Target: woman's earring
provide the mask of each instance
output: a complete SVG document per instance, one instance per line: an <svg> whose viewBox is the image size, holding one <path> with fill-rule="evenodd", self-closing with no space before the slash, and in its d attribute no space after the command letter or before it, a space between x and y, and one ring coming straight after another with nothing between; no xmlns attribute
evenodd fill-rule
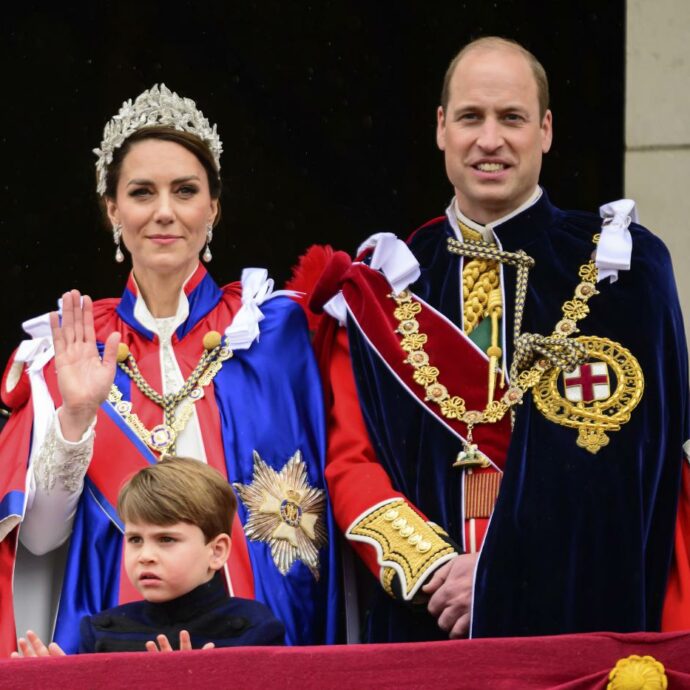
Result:
<svg viewBox="0 0 690 690"><path fill-rule="evenodd" d="M113 225L112 230L113 236L113 240L116 246L115 259L116 263L122 263L125 258L120 245L122 233L122 225L118 223Z"/></svg>
<svg viewBox="0 0 690 690"><path fill-rule="evenodd" d="M208 224L206 230L206 246L202 256L204 262L209 263L212 259L212 254L210 250L210 244L213 238L213 228L212 224Z"/></svg>

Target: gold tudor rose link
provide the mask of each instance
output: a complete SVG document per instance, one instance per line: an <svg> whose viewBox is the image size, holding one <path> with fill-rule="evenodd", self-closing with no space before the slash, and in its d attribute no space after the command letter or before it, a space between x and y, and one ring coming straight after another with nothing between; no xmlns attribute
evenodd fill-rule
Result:
<svg viewBox="0 0 690 690"><path fill-rule="evenodd" d="M428 335L421 332L416 316L422 311L422 304L414 299L409 289L389 296L397 303L393 314L398 322L397 333L401 335L400 345L409 355L404 361L415 369L413 376L414 381L425 389L425 400L436 404L445 418L459 420L467 425L467 438L453 466L462 467L489 466L489 461L472 441L472 428L478 424L499 422L514 405L522 402L524 394L538 383L545 372L553 368L554 363L563 369L573 365L573 360L583 349L579 342L568 337L578 331L576 323L589 313L588 300L597 293L596 286L598 271L592 259L580 267L578 272L581 282L576 286L574 298L565 302L562 307L563 318L557 323L551 336L546 340L527 333L521 338L520 327L527 286L527 271L531 260L522 252L512 255L486 243L474 242L459 242L449 239L448 248L451 253L482 256L518 266L518 288L516 292L516 310L514 328L516 351L514 362L528 357L528 352L536 351L544 354L531 367L518 373L516 367L511 367L511 385L501 399L489 402L483 410L467 410L465 401L461 396L451 394L439 380L441 374L438 368L432 365L424 346L428 341ZM543 346L550 344L555 351L547 352ZM597 243L600 235L594 235L593 242Z"/></svg>
<svg viewBox="0 0 690 690"><path fill-rule="evenodd" d="M108 400L128 425L147 446L162 455L174 449L175 441L192 416L194 404L204 396L203 388L210 384L225 362L233 356L232 350L226 346L221 345L221 337L216 331L210 331L204 338L205 351L195 369L179 391L174 394L163 396L155 391L142 376L134 359L126 346L118 352L119 367L128 375L143 394L164 409L165 421L149 430L132 410L132 403L122 399L122 394L115 383L111 387ZM179 404L179 410L174 411Z"/></svg>

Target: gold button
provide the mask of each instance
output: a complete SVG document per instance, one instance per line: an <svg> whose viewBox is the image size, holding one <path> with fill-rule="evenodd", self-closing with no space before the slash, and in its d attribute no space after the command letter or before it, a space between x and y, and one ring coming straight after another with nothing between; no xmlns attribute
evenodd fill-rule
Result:
<svg viewBox="0 0 690 690"><path fill-rule="evenodd" d="M392 526L394 529L399 530L403 528L407 523L406 519L402 517L400 517L393 521Z"/></svg>
<svg viewBox="0 0 690 690"><path fill-rule="evenodd" d="M116 358L119 363L125 362L130 354L130 350L126 344L121 341L118 345Z"/></svg>
<svg viewBox="0 0 690 690"><path fill-rule="evenodd" d="M206 350L212 350L220 344L222 338L220 333L216 331L212 330L204 334L203 341L203 345Z"/></svg>
<svg viewBox="0 0 690 690"><path fill-rule="evenodd" d="M403 527L400 531L401 536L404 538L410 537L414 532L414 528L409 525Z"/></svg>
<svg viewBox="0 0 690 690"><path fill-rule="evenodd" d="M390 509L385 512L383 516L384 520L388 521L392 521L396 519L397 518L399 514L397 510L393 509Z"/></svg>
<svg viewBox="0 0 690 690"><path fill-rule="evenodd" d="M417 544L416 548L420 553L424 553L428 552L431 548L431 544L429 541L423 540Z"/></svg>
<svg viewBox="0 0 690 690"><path fill-rule="evenodd" d="M411 535L408 539L408 543L413 546L417 544L421 541L422 537L419 533L416 533Z"/></svg>

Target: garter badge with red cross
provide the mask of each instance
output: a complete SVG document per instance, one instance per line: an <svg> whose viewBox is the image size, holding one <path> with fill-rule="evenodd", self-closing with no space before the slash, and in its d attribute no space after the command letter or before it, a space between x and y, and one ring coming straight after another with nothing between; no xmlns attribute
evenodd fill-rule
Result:
<svg viewBox="0 0 690 690"><path fill-rule="evenodd" d="M609 373L607 363L601 362L587 363L575 368L573 372L563 372L563 379L565 391L565 397L570 401L575 403L582 402L592 402L596 400L604 400L610 397L611 393Z"/></svg>
<svg viewBox="0 0 690 690"><path fill-rule="evenodd" d="M605 338L590 336L583 336L575 339L585 347L587 361L570 372L564 372L556 366L544 371L533 391L535 405L547 419L563 426L578 429L577 445L594 454L609 443L608 433L620 430L621 426L629 421L632 412L641 399L644 388L644 379L639 363L632 353L620 344Z"/></svg>

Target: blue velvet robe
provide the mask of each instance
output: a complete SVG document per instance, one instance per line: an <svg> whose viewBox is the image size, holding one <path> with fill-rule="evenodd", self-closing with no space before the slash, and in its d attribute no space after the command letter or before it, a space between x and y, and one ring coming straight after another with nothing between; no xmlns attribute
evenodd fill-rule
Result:
<svg viewBox="0 0 690 690"><path fill-rule="evenodd" d="M658 630L673 541L683 442L690 436L686 343L669 254L662 242L642 226L630 226L633 242L631 270L620 272L618 282L601 281L589 303L591 313L577 324L582 334L609 338L630 350L640 363L646 381L642 400L619 431L609 433L610 443L594 455L576 445L577 431L547 420L536 408L529 393L518 408L502 485L477 566L471 632L473 636L522 636L606 630L621 631ZM396 488L433 521L443 526L457 543L462 544L460 473L452 466L461 442L405 393L351 322L348 328L353 367L363 413L374 449ZM532 207L494 228L500 243L507 252L522 249L537 262L531 272L521 331L549 335L562 316L561 305L573 297L580 266L588 261L594 248L591 237L601 229L601 219L590 213L557 210L544 194ZM408 244L420 263L421 277L410 289L461 327L461 258L448 252L445 240L456 235L445 217L426 226L413 235ZM372 641L445 638L427 611L396 602L379 590L370 610L368 638ZM511 362L515 269L504 267L508 358Z"/></svg>

